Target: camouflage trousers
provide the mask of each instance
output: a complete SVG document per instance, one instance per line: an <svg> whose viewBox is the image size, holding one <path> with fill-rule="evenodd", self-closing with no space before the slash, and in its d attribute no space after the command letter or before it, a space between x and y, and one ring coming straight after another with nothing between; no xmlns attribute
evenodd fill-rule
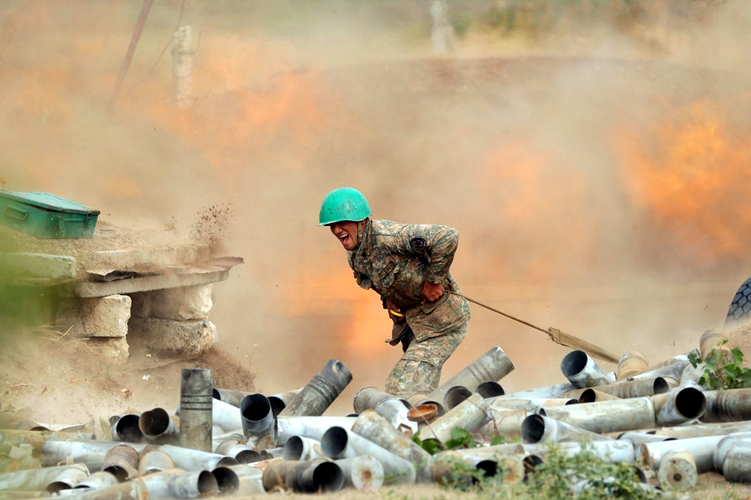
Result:
<svg viewBox="0 0 751 500"><path fill-rule="evenodd" d="M442 366L464 339L467 329L467 322L463 322L461 325L445 334L420 341L413 340L409 347L387 377L385 387L386 392L405 399L417 394L428 394L438 387L440 379Z"/></svg>

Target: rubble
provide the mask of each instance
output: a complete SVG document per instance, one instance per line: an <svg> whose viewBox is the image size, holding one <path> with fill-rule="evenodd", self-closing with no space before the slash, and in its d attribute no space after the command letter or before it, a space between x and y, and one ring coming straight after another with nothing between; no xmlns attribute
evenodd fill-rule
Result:
<svg viewBox="0 0 751 500"><path fill-rule="evenodd" d="M681 382L680 369L688 373L695 368L680 355L653 368L642 362L642 372L626 379L604 371L582 351L573 351L561 362L561 370L570 383L487 397L476 391L483 382L497 382L514 368L498 345L432 394L459 398L447 412L411 412L411 403L369 386L360 390L353 401L354 415L323 415L354 377L339 360L331 359L310 381L271 405L271 396L213 387L210 369L183 369L179 407L171 409L158 408L101 419L103 436L98 439L90 426L51 429L37 423L33 430L15 430L32 425L8 409L0 413L0 448L6 472L0 474L0 491L7 493L35 491L62 494L74 498L108 498L117 494L138 498L197 498L206 494L247 495L281 490L295 492L333 492L344 488L377 489L385 485L451 483L467 474L465 467L510 484L523 482L553 450L572 456L585 450L601 461L631 465L640 472L644 488L687 490L696 487L698 475L709 471L723 474L727 481L748 482L750 477L751 389L706 390L689 378ZM581 402L588 389L606 395L608 399ZM473 443L451 448L458 429ZM676 377L673 385L653 373L667 369ZM624 358L645 359L639 353L627 353ZM452 384L459 379L471 385L472 389ZM507 444L491 444L501 437Z"/></svg>

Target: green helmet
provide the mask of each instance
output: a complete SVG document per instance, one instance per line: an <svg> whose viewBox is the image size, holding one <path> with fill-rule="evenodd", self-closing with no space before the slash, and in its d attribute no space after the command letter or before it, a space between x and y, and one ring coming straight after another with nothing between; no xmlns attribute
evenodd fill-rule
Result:
<svg viewBox="0 0 751 500"><path fill-rule="evenodd" d="M372 214L371 210L365 197L357 189L346 187L336 189L330 192L324 199L320 208L319 221L319 225L326 225L343 221L359 221L363 220Z"/></svg>

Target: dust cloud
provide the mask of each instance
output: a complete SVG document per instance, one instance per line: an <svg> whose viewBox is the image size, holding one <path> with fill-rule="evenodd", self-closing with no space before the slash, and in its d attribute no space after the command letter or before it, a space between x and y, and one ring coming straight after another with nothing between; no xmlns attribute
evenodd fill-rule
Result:
<svg viewBox="0 0 751 500"><path fill-rule="evenodd" d="M519 1L518 31L491 23L495 2L449 2L452 19L469 21L450 55L431 54L427 2L205 2L170 0L154 2L119 96L111 95L142 3L133 0L106 2L25 0L0 5L1 184L7 190L51 192L101 210L103 219L125 226L164 231L167 226L188 230L208 206L228 207L221 251L246 260L217 286L211 318L219 330L219 346L257 372L257 390L270 395L303 385L331 358L340 359L355 376L335 410L348 412L354 392L366 386L380 387L401 352L383 343L391 328L375 294L357 288L340 245L316 220L321 200L332 188L351 185L366 194L376 218L453 225L462 235L452 272L467 296L544 328L554 326L618 354L637 349L654 362L692 350L705 329L721 325L735 289L749 276L749 124L747 2L611 2L613 11L595 11L588 1L540 14L541 23ZM502 383L507 393L565 381L558 368L568 349L550 342L545 335L475 305L467 339L444 368L444 379L498 344L517 367ZM193 107L177 109L171 96L170 37L183 24L193 27Z"/></svg>

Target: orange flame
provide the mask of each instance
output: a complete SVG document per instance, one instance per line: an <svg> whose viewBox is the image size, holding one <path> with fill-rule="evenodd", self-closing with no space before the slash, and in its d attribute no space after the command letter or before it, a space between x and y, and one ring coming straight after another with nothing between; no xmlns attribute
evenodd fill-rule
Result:
<svg viewBox="0 0 751 500"><path fill-rule="evenodd" d="M751 241L751 205L747 191L751 183L751 143L748 131L733 131L728 125L726 113L711 102L706 101L693 104L675 114L668 115L656 128L652 140L639 140L644 136L631 129L617 140L625 159L624 174L636 206L644 209L656 227L665 232L662 244L686 246L700 263L715 263L726 257L740 257L746 255Z"/></svg>

